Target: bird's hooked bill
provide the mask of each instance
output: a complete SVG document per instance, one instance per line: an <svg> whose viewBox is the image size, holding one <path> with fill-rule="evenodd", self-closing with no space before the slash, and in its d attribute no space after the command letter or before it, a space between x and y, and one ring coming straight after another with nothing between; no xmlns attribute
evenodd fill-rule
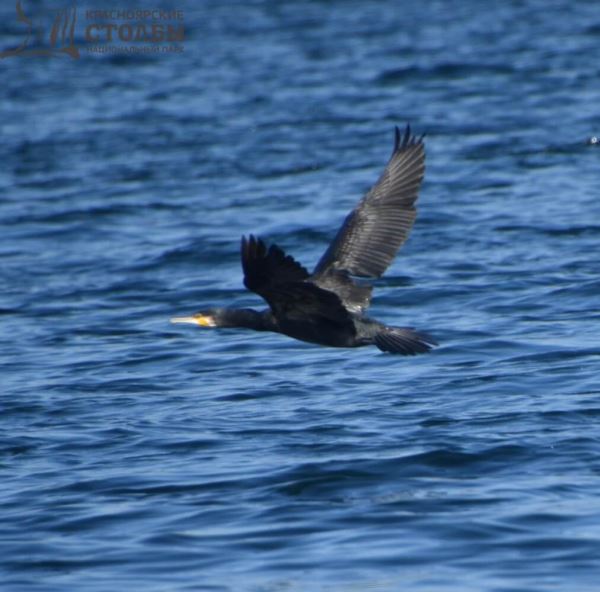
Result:
<svg viewBox="0 0 600 592"><path fill-rule="evenodd" d="M190 316L182 317L175 317L170 319L170 322L174 324L192 324L201 326L206 327L215 327L216 323L213 317L208 315L199 314Z"/></svg>

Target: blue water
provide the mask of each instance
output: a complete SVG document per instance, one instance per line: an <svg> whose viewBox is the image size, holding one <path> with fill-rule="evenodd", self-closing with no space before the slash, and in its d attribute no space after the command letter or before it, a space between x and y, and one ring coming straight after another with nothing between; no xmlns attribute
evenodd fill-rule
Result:
<svg viewBox="0 0 600 592"><path fill-rule="evenodd" d="M600 149L584 142L600 132L600 14L595 3L538 0L492 3L477 2L213 1L183 3L186 37L182 54L150 56L14 57L1 60L0 108L0 588L8 592L142 590L146 592L412 591L570 592L600 590L600 203L598 196ZM321 348L275 335L169 325L168 319L211 305L262 306L259 298L243 290L238 237L252 232L276 242L309 268L315 264L344 217L380 172L392 148L393 126L407 123L427 137L427 170L414 231L375 293L371 314L382 321L427 330L442 344L432 354L411 358L384 355L375 348L344 350ZM20 42L12 1L0 8L2 47ZM105 2L90 7L124 6Z"/></svg>

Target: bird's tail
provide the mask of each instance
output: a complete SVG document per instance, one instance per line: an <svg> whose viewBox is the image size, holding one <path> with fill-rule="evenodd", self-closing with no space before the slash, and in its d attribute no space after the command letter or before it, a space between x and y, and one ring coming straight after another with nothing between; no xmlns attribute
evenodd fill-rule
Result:
<svg viewBox="0 0 600 592"><path fill-rule="evenodd" d="M418 332L411 328L388 327L384 325L374 337L374 344L382 351L396 354L407 355L414 355L427 352L438 343L432 337L425 333Z"/></svg>

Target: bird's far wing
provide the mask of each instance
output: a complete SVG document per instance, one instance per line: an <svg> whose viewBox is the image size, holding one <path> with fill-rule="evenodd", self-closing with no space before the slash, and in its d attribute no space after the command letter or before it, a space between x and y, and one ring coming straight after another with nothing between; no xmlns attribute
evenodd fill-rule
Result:
<svg viewBox="0 0 600 592"><path fill-rule="evenodd" d="M308 271L290 256L285 254L278 246L272 244L268 249L261 239L251 235L247 238L242 236L241 245L241 257L244 276L244 284L246 288L256 293L265 299L271 307L271 296L275 287L280 284L292 282L301 282L309 277Z"/></svg>
<svg viewBox="0 0 600 592"><path fill-rule="evenodd" d="M414 204L424 175L425 152L422 138L412 136L408 124L403 135L396 126L395 144L391 158L378 181L346 218L333 241L318 263L311 279L318 285L334 289L325 285L331 280L332 273L345 272L347 277L341 285L351 295L352 277L378 278L383 274L408 236L416 215ZM369 298L360 293L345 300L349 307L367 308Z"/></svg>

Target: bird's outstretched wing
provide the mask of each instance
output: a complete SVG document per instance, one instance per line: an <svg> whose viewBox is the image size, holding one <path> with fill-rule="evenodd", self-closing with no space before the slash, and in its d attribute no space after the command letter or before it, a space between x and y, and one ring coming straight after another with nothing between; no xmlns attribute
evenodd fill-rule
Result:
<svg viewBox="0 0 600 592"><path fill-rule="evenodd" d="M361 311L369 307L371 288L355 282L351 277L379 278L388 267L407 238L416 216L415 203L425 170L425 151L422 139L412 135L408 124L403 134L395 127L395 143L391 158L378 181L349 214L332 242L318 263L311 277L317 285L336 292L350 310Z"/></svg>
<svg viewBox="0 0 600 592"><path fill-rule="evenodd" d="M308 271L299 263L277 246L273 244L268 249L261 239L251 235L247 238L242 236L241 245L241 257L244 274L244 284L246 288L260 295L268 301L267 295L279 284L306 280L309 276Z"/></svg>
<svg viewBox="0 0 600 592"><path fill-rule="evenodd" d="M277 246L273 244L268 247L261 239L251 235L247 238L242 236L241 247L241 257L244 276L244 284L246 288L261 296L269 305L275 315L285 314L290 302L297 303L297 298L290 298L291 286L296 284L302 285L309 276L308 271L299 263Z"/></svg>
<svg viewBox="0 0 600 592"><path fill-rule="evenodd" d="M336 293L324 289L309 281L309 273L305 268L275 245L266 246L262 240L251 235L242 238L241 255L245 286L265 299L276 317L299 321L317 318L335 320L341 322L349 322L349 314Z"/></svg>

